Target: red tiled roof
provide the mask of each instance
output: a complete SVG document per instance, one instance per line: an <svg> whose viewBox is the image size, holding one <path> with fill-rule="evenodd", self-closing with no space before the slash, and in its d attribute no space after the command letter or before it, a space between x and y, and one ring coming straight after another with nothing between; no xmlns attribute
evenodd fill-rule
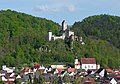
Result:
<svg viewBox="0 0 120 84"><path fill-rule="evenodd" d="M8 67L9 69L13 69L13 67Z"/></svg>
<svg viewBox="0 0 120 84"><path fill-rule="evenodd" d="M109 73L113 73L114 71L111 69L107 69L105 70Z"/></svg>
<svg viewBox="0 0 120 84"><path fill-rule="evenodd" d="M115 74L120 74L120 72L115 72Z"/></svg>
<svg viewBox="0 0 120 84"><path fill-rule="evenodd" d="M10 77L11 73L7 73L5 76L6 79L15 79L17 77L15 76Z"/></svg>
<svg viewBox="0 0 120 84"><path fill-rule="evenodd" d="M76 69L74 68L68 68L68 72L76 72Z"/></svg>
<svg viewBox="0 0 120 84"><path fill-rule="evenodd" d="M57 68L58 72L61 73L63 71L62 68Z"/></svg>
<svg viewBox="0 0 120 84"><path fill-rule="evenodd" d="M6 75L5 73L5 78L9 79L8 78L10 77L11 73L7 73Z"/></svg>
<svg viewBox="0 0 120 84"><path fill-rule="evenodd" d="M81 58L81 64L96 64L96 59L94 58Z"/></svg>
<svg viewBox="0 0 120 84"><path fill-rule="evenodd" d="M83 83L86 84L95 84L95 80L93 78L89 77L85 77L83 80Z"/></svg>
<svg viewBox="0 0 120 84"><path fill-rule="evenodd" d="M115 77L120 79L120 75L117 76Z"/></svg>
<svg viewBox="0 0 120 84"><path fill-rule="evenodd" d="M34 64L34 68L36 69L40 68L40 64Z"/></svg>
<svg viewBox="0 0 120 84"><path fill-rule="evenodd" d="M24 72L29 72L29 69L31 73L33 71L28 67L26 67L26 68L21 71Z"/></svg>
<svg viewBox="0 0 120 84"><path fill-rule="evenodd" d="M0 73L5 73L5 71L4 70L0 70Z"/></svg>

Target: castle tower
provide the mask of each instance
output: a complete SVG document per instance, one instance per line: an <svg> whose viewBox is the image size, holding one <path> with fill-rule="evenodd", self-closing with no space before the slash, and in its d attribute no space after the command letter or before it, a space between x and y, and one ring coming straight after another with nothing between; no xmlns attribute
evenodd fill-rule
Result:
<svg viewBox="0 0 120 84"><path fill-rule="evenodd" d="M49 33L48 40L51 41L52 37L52 32L50 30Z"/></svg>
<svg viewBox="0 0 120 84"><path fill-rule="evenodd" d="M65 31L67 28L67 22L64 20L63 19L62 26L62 31Z"/></svg>

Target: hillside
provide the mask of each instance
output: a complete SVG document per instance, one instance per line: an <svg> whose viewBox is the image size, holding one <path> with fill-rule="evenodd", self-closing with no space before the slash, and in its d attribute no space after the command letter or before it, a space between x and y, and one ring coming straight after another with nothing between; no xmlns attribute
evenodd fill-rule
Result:
<svg viewBox="0 0 120 84"><path fill-rule="evenodd" d="M85 45L81 45L80 43L76 41L72 41L71 39L60 40L52 41L49 42L47 39L48 34L48 30L51 30L53 33L58 34L58 33L60 26L56 23L50 20L45 19L36 17L22 13L17 12L9 10L5 11L0 11L0 57L0 66L3 64L17 66L24 66L22 65L27 64L29 65L36 62L42 64L40 63L49 64L56 62L73 63L74 59L74 57L78 56L78 58L85 57L94 57L96 58L98 63L102 65L104 67L118 68L120 63L119 64L120 58L120 50L115 47L108 42L103 39L99 38L96 36L97 39L87 33L82 29L81 24L82 22L75 23L73 27L73 29L75 32L75 33L79 35L79 34L83 36L83 40L85 41ZM112 32L113 35L117 33L116 32ZM118 44L115 46L119 47ZM89 27L85 27L83 28L88 28ZM86 30L87 31L89 29L86 29Z"/></svg>
<svg viewBox="0 0 120 84"><path fill-rule="evenodd" d="M75 22L73 26L73 30L74 30L76 34L84 36L94 36L94 38L106 40L107 41L111 44L120 49L120 17L116 16L106 15L97 15L95 16L91 16L87 18L86 17L83 21L79 22Z"/></svg>
<svg viewBox="0 0 120 84"><path fill-rule="evenodd" d="M14 11L8 10L6 11L2 10L4 11L0 11L0 59L0 65L4 64L15 65L15 63L16 63L20 64L29 62L27 63L33 62L33 60L36 61L35 54L37 49L46 42L48 33L48 30L50 30L57 34L58 31L60 27L58 24L50 20L45 20L47 19L34 17L33 16L22 13L21 13Z"/></svg>

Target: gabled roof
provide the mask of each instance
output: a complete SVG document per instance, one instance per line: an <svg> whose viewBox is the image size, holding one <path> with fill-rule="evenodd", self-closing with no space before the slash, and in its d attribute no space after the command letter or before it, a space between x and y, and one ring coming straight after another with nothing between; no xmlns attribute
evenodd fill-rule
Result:
<svg viewBox="0 0 120 84"><path fill-rule="evenodd" d="M96 59L94 58L81 58L81 64L96 64Z"/></svg>
<svg viewBox="0 0 120 84"><path fill-rule="evenodd" d="M7 73L5 76L6 79L15 79L17 77L15 76L10 77L10 75L13 73Z"/></svg>
<svg viewBox="0 0 120 84"><path fill-rule="evenodd" d="M2 70L0 70L0 73L6 73L6 71Z"/></svg>
<svg viewBox="0 0 120 84"><path fill-rule="evenodd" d="M76 69L74 68L68 68L68 70L66 71L71 72L76 72Z"/></svg>
<svg viewBox="0 0 120 84"><path fill-rule="evenodd" d="M40 68L40 64L34 64L34 66L32 66L36 69L39 69Z"/></svg>
<svg viewBox="0 0 120 84"><path fill-rule="evenodd" d="M10 69L14 69L14 67L6 67Z"/></svg>
<svg viewBox="0 0 120 84"><path fill-rule="evenodd" d="M64 70L61 68L57 68L59 74L60 73Z"/></svg>
<svg viewBox="0 0 120 84"><path fill-rule="evenodd" d="M83 80L83 84L95 84L95 80L93 78L89 77L85 77Z"/></svg>
<svg viewBox="0 0 120 84"><path fill-rule="evenodd" d="M111 69L107 69L105 70L109 73L113 73L115 72Z"/></svg>
<svg viewBox="0 0 120 84"><path fill-rule="evenodd" d="M23 73L31 71L29 72L33 72L32 69L31 69L28 67L24 68L22 71Z"/></svg>

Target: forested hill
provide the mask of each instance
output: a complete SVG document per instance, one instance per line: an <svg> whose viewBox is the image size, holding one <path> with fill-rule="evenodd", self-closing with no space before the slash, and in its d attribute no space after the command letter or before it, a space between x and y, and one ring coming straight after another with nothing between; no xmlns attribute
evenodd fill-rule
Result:
<svg viewBox="0 0 120 84"><path fill-rule="evenodd" d="M50 30L56 34L57 34L60 27L58 24L50 20L45 20L47 19L35 17L30 15L18 12L9 10L3 10L1 11L0 12L0 65L4 64L8 64L12 65L13 63L15 66L15 62L19 64L20 61L20 64L29 61L28 64L31 60L31 62L36 59L32 58L32 55L35 56L35 50L37 49L46 42L48 35L48 30ZM32 54L34 53L34 55Z"/></svg>
<svg viewBox="0 0 120 84"><path fill-rule="evenodd" d="M89 37L87 36L94 36L96 38L102 39L107 41L112 44L116 47L120 49L120 17L116 16L107 15L103 14L105 15L101 15L91 16L89 17L84 19L83 21L79 22L75 22L73 26L73 29L75 33L79 35L85 36Z"/></svg>
<svg viewBox="0 0 120 84"><path fill-rule="evenodd" d="M68 63L74 63L74 57L78 57L79 59L83 57L93 57L97 59L98 64L99 64L104 67L117 68L119 68L120 60L120 53L119 49L118 49L106 41L101 39L105 39L112 43L116 46L119 47L119 42L120 41L115 39L120 39L119 36L119 26L118 28L119 23L119 17L109 16L106 15L89 17L88 19L84 19L82 22L78 22L73 25L73 30L76 32L74 33L83 36L83 40L85 43L85 45L81 45L81 43L77 41L71 41L73 40L67 38L64 40L49 41L47 40L48 36L48 30L51 30L54 34L58 34L60 27L58 24L50 20L48 20L41 18L36 17L22 13L17 12L9 10L5 10L7 11L0 11L0 67L2 66L1 65L5 64L9 66L16 66L20 67L31 65L32 63L49 64L56 62L57 63L61 62ZM101 21L101 18L105 19L104 18L104 17L109 18L108 22L106 21L107 19ZM112 25L113 27L108 27L107 23L111 24L108 26ZM94 38L89 35L93 35L96 37ZM100 39L94 39L96 38L100 38ZM97 21L96 17L97 18L99 19ZM116 42L118 43L116 45L115 41ZM110 35L114 35L114 37L112 36ZM98 21L100 20L101 22Z"/></svg>

